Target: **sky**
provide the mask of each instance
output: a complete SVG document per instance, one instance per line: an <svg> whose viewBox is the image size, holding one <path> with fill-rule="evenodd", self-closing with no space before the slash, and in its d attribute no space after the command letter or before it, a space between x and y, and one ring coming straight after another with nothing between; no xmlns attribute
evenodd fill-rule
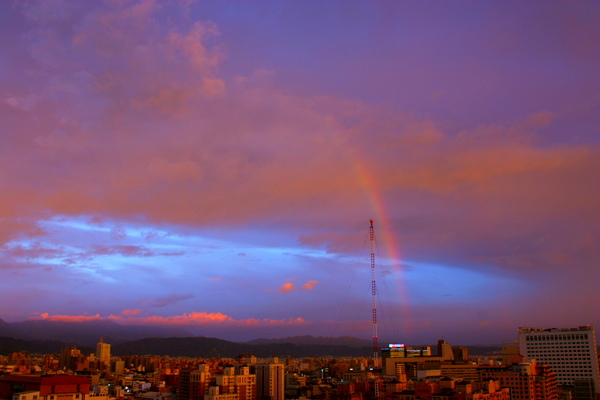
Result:
<svg viewBox="0 0 600 400"><path fill-rule="evenodd" d="M183 1L5 1L0 4L0 318L8 322L38 319L73 321L108 319L122 325L175 326L196 335L240 341L303 335L373 337L372 310L376 302L380 343L431 344L442 338L453 344L496 344L517 338L517 327L571 327L590 324L600 328L600 271L600 3L596 1ZM372 297L371 251L375 254L376 298ZM374 219L374 241L368 234Z"/></svg>

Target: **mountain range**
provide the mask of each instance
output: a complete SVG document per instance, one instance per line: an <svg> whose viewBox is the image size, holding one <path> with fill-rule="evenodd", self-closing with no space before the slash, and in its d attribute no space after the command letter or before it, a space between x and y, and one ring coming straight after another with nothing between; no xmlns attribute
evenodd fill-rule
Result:
<svg viewBox="0 0 600 400"><path fill-rule="evenodd" d="M69 345L75 345L85 354L93 353L100 338L111 345L111 353L116 356L137 355L166 355L176 357L216 357L233 358L241 354L251 353L261 358L274 356L281 357L312 357L327 356L342 357L346 356L359 357L372 357L372 341L347 336L334 338L328 337L299 336L274 339L261 338L244 343L237 343L215 338L197 337L183 329L158 327L132 326L121 325L111 321L101 321L69 322L42 320L29 320L21 322L8 323L0 319L0 355L6 355L17 352L56 354ZM490 355L498 352L501 347L489 346L469 347L471 354Z"/></svg>
<svg viewBox="0 0 600 400"><path fill-rule="evenodd" d="M9 323L0 319L0 354L6 355L17 351L33 353L57 353L69 345L76 345L83 353L92 353L100 339L112 345L111 353L118 356L151 354L160 355L198 357L220 357L233 358L240 354L251 353L259 357L279 356L304 357L329 355L338 357L345 356L368 356L371 352L370 341L349 337L329 338L302 336L279 339L258 339L245 343L237 343L215 338L197 337L182 329L138 326L124 326L111 321L101 321L69 322L42 320L29 320L21 322Z"/></svg>
<svg viewBox="0 0 600 400"><path fill-rule="evenodd" d="M8 323L0 319L0 336L10 337L27 340L59 341L74 345L95 347L101 337L108 343L116 344L148 337L189 337L194 335L184 329L160 327L132 326L121 325L112 321L104 320L95 320L80 322L69 322L45 320L28 320L20 322Z"/></svg>

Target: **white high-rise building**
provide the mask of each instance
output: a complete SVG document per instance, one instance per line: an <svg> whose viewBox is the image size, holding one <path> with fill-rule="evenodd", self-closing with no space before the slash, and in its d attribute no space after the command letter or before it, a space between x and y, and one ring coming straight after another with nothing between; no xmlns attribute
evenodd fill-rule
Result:
<svg viewBox="0 0 600 400"><path fill-rule="evenodd" d="M593 380L596 392L599 392L599 370L595 331L592 326L581 326L577 328L552 328L548 329L536 328L518 328L520 354L525 357L536 360L539 364L547 364L556 374L557 385L574 385L575 381L588 380Z"/></svg>

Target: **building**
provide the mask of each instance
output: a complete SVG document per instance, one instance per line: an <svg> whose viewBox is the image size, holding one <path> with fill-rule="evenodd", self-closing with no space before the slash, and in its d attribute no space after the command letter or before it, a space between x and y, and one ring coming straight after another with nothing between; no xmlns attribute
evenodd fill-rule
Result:
<svg viewBox="0 0 600 400"><path fill-rule="evenodd" d="M596 389L594 385L594 381L589 379L584 380L574 380L574 388L573 393L574 397L578 400L596 400L597 398Z"/></svg>
<svg viewBox="0 0 600 400"><path fill-rule="evenodd" d="M248 366L239 366L235 367L231 366L226 366L223 371L223 375L215 375L215 381L218 388L219 389L217 395L221 396L227 394L237 394L239 400L256 400L256 375L250 375Z"/></svg>
<svg viewBox="0 0 600 400"><path fill-rule="evenodd" d="M137 393L133 396L133 400L171 400L175 397L172 393L158 392L153 391L149 391L147 392L143 392ZM85 399L88 400L90 399Z"/></svg>
<svg viewBox="0 0 600 400"><path fill-rule="evenodd" d="M238 394L232 393L223 394L219 392L219 387L217 386L210 386L208 392L204 397L204 400L239 400Z"/></svg>
<svg viewBox="0 0 600 400"><path fill-rule="evenodd" d="M104 364L103 366L104 368L108 368L110 367L111 355L111 345L107 343L104 343L103 338L100 338L100 342L98 344L97 342L96 351L96 357L100 362Z"/></svg>
<svg viewBox="0 0 600 400"><path fill-rule="evenodd" d="M440 367L440 375L444 377L474 381L477 381L479 378L478 365L475 363L456 363L452 364L448 363L442 363Z"/></svg>
<svg viewBox="0 0 600 400"><path fill-rule="evenodd" d="M518 332L519 342L519 350L522 356L536 360L541 364L547 364L556 374L557 385L573 386L575 381L592 380L597 392L599 387L599 374L597 349L595 331L592 326L581 326L577 328L564 328L560 329L554 328L547 329L531 328L519 328Z"/></svg>
<svg viewBox="0 0 600 400"><path fill-rule="evenodd" d="M60 355L59 362L59 368L65 370L69 370L74 371L83 369L83 362L85 358L81 351L74 346L68 346L62 350Z"/></svg>
<svg viewBox="0 0 600 400"><path fill-rule="evenodd" d="M90 381L87 376L71 375L5 375L0 378L0 398L4 399L33 400L84 400L90 392Z"/></svg>
<svg viewBox="0 0 600 400"><path fill-rule="evenodd" d="M431 348L426 346L415 349L408 347L403 344L390 344L388 348L381 348L382 360L382 372L384 376L393 377L401 381L407 378L412 379L419 377L419 371L440 370L442 364L465 363L462 359L464 358L468 359L468 352L463 348L457 349L456 353L449 342L448 344L443 340L439 340L437 348L438 355L432 355ZM421 372L421 374L427 375L427 373ZM439 371L435 373L439 376Z"/></svg>
<svg viewBox="0 0 600 400"><path fill-rule="evenodd" d="M539 364L534 360L530 363L513 364L510 366L482 366L478 368L479 371L480 381L495 380L499 382L501 387L510 389L512 400L557 400L558 398L556 383L556 376L549 366Z"/></svg>
<svg viewBox="0 0 600 400"><path fill-rule="evenodd" d="M521 363L525 361L523 356L520 354L519 347L519 340L511 340L503 342L502 351L502 363L505 365L510 365L516 363Z"/></svg>
<svg viewBox="0 0 600 400"><path fill-rule="evenodd" d="M273 362L275 363L257 364L255 365L256 379L256 390L257 400L284 400L285 393L284 380L285 372L283 363Z"/></svg>
<svg viewBox="0 0 600 400"><path fill-rule="evenodd" d="M125 362L122 360L116 360L114 364L114 368L113 368L115 375L120 376L118 375L123 375L123 374L125 370Z"/></svg>
<svg viewBox="0 0 600 400"><path fill-rule="evenodd" d="M511 400L510 390L507 388L501 388L498 381L491 380L484 382L475 382L456 380L449 378L444 378L437 380L427 380L415 382L413 390L406 390L398 393L394 393L388 398L396 400Z"/></svg>
<svg viewBox="0 0 600 400"><path fill-rule="evenodd" d="M202 364L196 369L181 369L179 376L179 383L178 398L181 400L204 400L204 395L208 393L208 389L211 385L211 377L209 368L206 364Z"/></svg>

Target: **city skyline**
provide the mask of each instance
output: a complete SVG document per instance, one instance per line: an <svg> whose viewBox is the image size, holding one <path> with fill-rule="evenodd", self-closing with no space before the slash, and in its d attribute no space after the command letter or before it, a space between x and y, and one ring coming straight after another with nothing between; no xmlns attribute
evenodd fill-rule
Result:
<svg viewBox="0 0 600 400"><path fill-rule="evenodd" d="M104 319L123 324L180 327L198 335L238 341L301 335L371 337L370 219L375 220L379 331L381 342L434 343L441 337L453 344L493 344L516 338L518 327L565 327L600 324L597 283L600 254L600 38L599 2L394 2L272 2L64 1L0 2L1 80L0 213L1 319L12 322L30 319L73 321Z"/></svg>

